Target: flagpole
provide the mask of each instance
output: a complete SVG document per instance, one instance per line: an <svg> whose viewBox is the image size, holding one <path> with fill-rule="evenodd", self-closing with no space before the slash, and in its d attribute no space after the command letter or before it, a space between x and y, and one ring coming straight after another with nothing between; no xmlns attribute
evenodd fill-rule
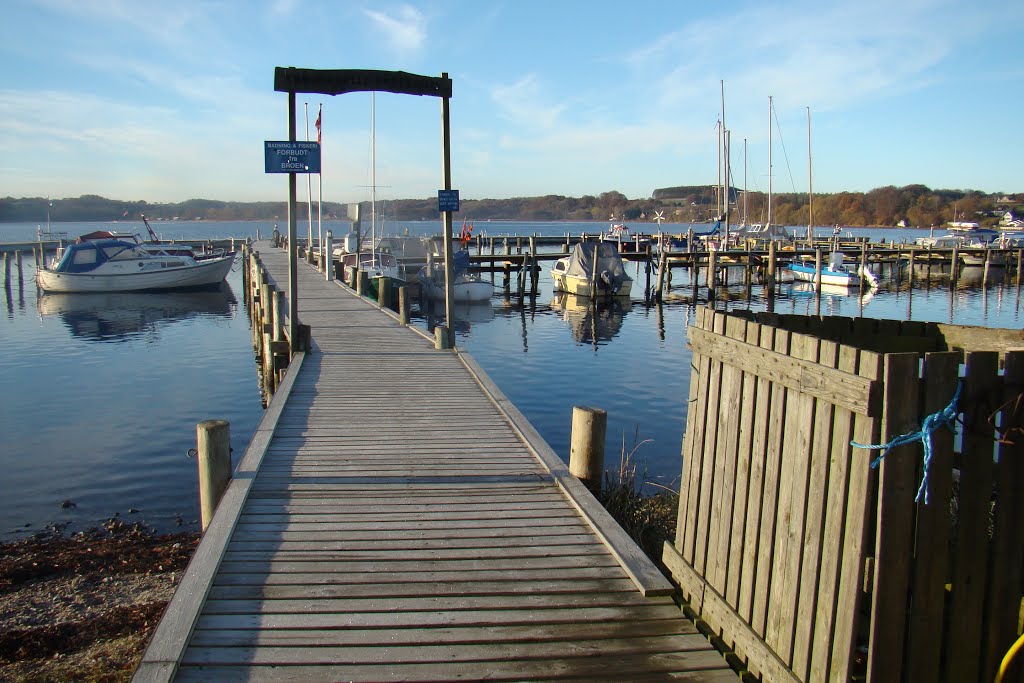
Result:
<svg viewBox="0 0 1024 683"><path fill-rule="evenodd" d="M323 167L322 146L322 102L319 106L317 119L318 141L318 145L321 145L321 171L318 175L318 234L319 243L323 249L324 242L323 239L322 214L322 171ZM331 254L325 254L321 260L321 267L323 272L327 273L331 266Z"/></svg>
<svg viewBox="0 0 1024 683"><path fill-rule="evenodd" d="M306 172L307 182L307 204L308 226L308 238L307 249L311 254L312 246L312 223L311 200L311 181L310 174ZM306 135L306 141L309 142L308 108L308 103L304 103L304 111Z"/></svg>

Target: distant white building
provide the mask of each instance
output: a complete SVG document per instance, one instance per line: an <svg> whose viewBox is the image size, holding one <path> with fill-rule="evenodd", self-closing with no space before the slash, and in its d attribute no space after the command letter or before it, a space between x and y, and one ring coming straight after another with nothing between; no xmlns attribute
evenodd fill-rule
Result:
<svg viewBox="0 0 1024 683"><path fill-rule="evenodd" d="M999 227L1006 229L1024 229L1024 220L1016 219L1013 215L1011 211L1006 211L1001 218L999 222Z"/></svg>

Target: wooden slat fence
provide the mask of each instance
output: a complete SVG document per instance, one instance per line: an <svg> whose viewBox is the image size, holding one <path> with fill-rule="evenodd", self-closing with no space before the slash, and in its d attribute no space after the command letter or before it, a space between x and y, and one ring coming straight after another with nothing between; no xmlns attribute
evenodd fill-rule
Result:
<svg viewBox="0 0 1024 683"><path fill-rule="evenodd" d="M751 673L767 681L845 681L866 676L868 681L990 681L1017 635L1024 574L1024 503L1020 499L1024 437L1024 350L1012 350L1013 333L975 334L984 350L945 351L950 326L877 320L720 313L701 308L689 333L693 363L676 540L665 547L664 560L693 608L744 661ZM923 418L947 406L962 381L958 406L963 424L935 432L927 485L929 504L914 502L923 475L921 442L893 448L874 470L870 464L880 453L850 445L882 443L920 429ZM952 335L963 350L966 330L957 328Z"/></svg>

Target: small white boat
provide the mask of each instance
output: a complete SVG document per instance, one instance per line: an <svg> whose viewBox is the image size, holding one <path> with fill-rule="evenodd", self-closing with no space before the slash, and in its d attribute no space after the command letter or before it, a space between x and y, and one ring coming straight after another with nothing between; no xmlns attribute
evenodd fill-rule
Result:
<svg viewBox="0 0 1024 683"><path fill-rule="evenodd" d="M453 254L453 278L452 290L453 301L457 303L471 303L488 301L493 293L493 286L479 277L468 272L468 252L463 250ZM432 274L428 274L426 267L419 272L419 281L422 291L429 299L439 301L444 300L446 295L443 267L436 268Z"/></svg>
<svg viewBox="0 0 1024 683"><path fill-rule="evenodd" d="M41 269L36 272L37 287L44 292L106 292L193 288L217 284L225 279L234 261L234 254L199 261L186 255L155 254L136 244L118 240L97 240L68 245L59 262L49 269Z"/></svg>
<svg viewBox="0 0 1024 683"><path fill-rule="evenodd" d="M823 263L820 274L820 284L825 285L833 285L845 287L860 287L862 276L870 282L872 278L869 273L859 273L858 269L843 264L843 254L839 252L833 252L827 265ZM795 281L817 282L819 277L814 264L807 262L792 262L787 266Z"/></svg>
<svg viewBox="0 0 1024 683"><path fill-rule="evenodd" d="M332 250L332 256L340 261L347 278L348 268L358 265L359 269L366 272L368 278L381 277L389 277L395 279L402 279L400 266L394 254L375 248L369 248L364 251L357 250L358 238L355 233L349 233L342 242L340 246Z"/></svg>
<svg viewBox="0 0 1024 683"><path fill-rule="evenodd" d="M582 242L576 244L571 255L557 260L552 268L551 274L556 291L564 292L578 296L595 297L607 297L612 296L629 297L633 280L626 274L616 244L612 242Z"/></svg>

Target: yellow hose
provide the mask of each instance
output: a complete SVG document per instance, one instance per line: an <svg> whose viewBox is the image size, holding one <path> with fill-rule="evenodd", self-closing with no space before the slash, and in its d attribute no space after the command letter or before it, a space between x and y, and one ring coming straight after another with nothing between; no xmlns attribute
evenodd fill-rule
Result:
<svg viewBox="0 0 1024 683"><path fill-rule="evenodd" d="M1022 634L1007 652L1003 659L999 669L995 678L995 683L1001 683L1006 672L1014 658L1024 645L1024 634Z"/></svg>

